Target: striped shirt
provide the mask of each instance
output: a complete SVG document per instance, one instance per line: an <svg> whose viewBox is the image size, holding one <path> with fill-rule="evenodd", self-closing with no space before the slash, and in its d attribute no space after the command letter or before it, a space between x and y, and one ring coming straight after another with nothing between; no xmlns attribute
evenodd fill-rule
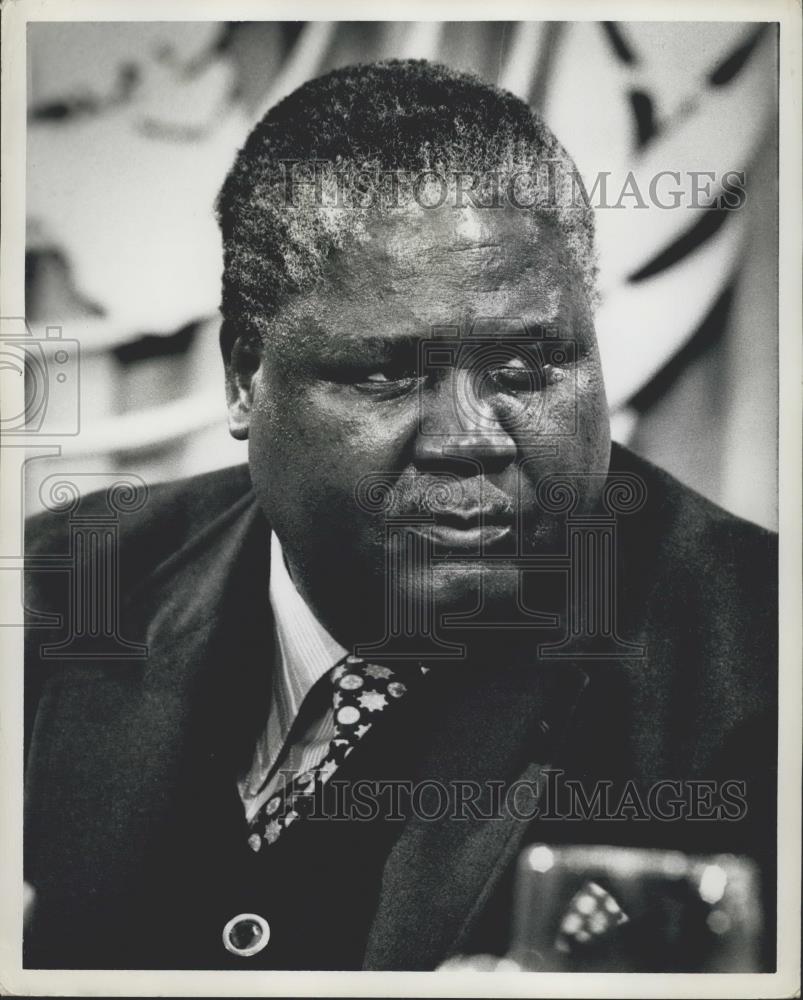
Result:
<svg viewBox="0 0 803 1000"><path fill-rule="evenodd" d="M266 726L257 744L250 770L237 782L248 822L252 820L263 803L284 785L284 773L298 774L315 767L325 756L334 733L334 722L329 685L315 686L348 651L337 643L318 621L296 588L287 569L278 536L272 532L271 541L270 601L274 619L276 643L271 697Z"/></svg>

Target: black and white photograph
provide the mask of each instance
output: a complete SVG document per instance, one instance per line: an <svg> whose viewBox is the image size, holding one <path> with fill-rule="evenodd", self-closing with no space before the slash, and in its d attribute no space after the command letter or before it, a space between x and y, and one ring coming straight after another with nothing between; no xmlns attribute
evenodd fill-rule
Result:
<svg viewBox="0 0 803 1000"><path fill-rule="evenodd" d="M171 3L159 9L51 0L3 6L3 284L0 305L2 514L0 747L4 792L0 991L15 995L798 996L800 981L800 4L711 4L565 6L361 7Z"/></svg>

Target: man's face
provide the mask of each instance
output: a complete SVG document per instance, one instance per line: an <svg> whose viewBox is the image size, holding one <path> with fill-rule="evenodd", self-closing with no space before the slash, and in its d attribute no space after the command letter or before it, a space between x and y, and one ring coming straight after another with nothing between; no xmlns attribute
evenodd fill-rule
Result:
<svg viewBox="0 0 803 1000"><path fill-rule="evenodd" d="M236 350L233 364L241 369L239 397L232 402L233 425L249 437L249 461L256 494L282 545L297 586L325 625L344 644L377 640L393 630L399 614L419 629L422 615L472 611L481 601L492 618L515 606L519 576L511 557L562 547L564 520L544 510L537 490L546 475L600 473L573 480L580 512L595 506L609 459L609 423L591 314L578 277L567 267L561 235L553 225L510 208L477 210L446 207L374 219L363 234L330 258L325 278L311 291L294 296L279 315L252 371Z"/></svg>

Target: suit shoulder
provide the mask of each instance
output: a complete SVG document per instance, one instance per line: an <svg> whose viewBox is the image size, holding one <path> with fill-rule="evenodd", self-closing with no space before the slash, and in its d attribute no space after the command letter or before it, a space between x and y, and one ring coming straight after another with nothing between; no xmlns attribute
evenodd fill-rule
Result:
<svg viewBox="0 0 803 1000"><path fill-rule="evenodd" d="M639 545L652 536L670 561L678 561L690 566L710 563L721 572L738 567L753 572L772 571L777 562L777 537L776 533L725 510L667 472L617 444L614 449L611 466L612 472L623 471L637 475L644 485L646 494L645 504L634 525L639 537Z"/></svg>
<svg viewBox="0 0 803 1000"><path fill-rule="evenodd" d="M154 565L179 549L201 530L249 493L251 486L247 465L241 465L168 482L138 487L121 486L115 494L110 490L99 490L76 497L78 502L66 502L55 509L42 512L25 521L25 557L59 555L68 550L71 525L77 518L87 527L94 521L101 523L111 518L118 527L121 548L132 551ZM125 485L125 476L119 479Z"/></svg>

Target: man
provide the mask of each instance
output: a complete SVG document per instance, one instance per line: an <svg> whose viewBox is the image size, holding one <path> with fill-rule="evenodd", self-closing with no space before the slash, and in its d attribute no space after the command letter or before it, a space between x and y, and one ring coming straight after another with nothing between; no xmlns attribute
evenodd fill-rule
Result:
<svg viewBox="0 0 803 1000"><path fill-rule="evenodd" d="M339 70L305 85L264 116L238 155L217 203L225 250L222 339L231 434L248 442L248 466L153 488L139 512L122 516L120 635L148 649L145 659L62 660L41 650L65 637L71 580L31 569L30 609L62 616L62 630L31 629L26 704L29 719L26 876L37 895L25 959L33 967L432 969L456 953L504 953L509 945L516 857L530 841L662 847L752 855L764 869L768 924L772 923L775 684L774 538L729 515L611 442L595 335L593 223L570 160L548 128L520 101L474 79L424 62L394 62ZM62 513L31 524L27 552L35 558L69 550L69 518ZM104 496L81 500L82 517L103 508ZM588 804L604 787L609 805Z"/></svg>

